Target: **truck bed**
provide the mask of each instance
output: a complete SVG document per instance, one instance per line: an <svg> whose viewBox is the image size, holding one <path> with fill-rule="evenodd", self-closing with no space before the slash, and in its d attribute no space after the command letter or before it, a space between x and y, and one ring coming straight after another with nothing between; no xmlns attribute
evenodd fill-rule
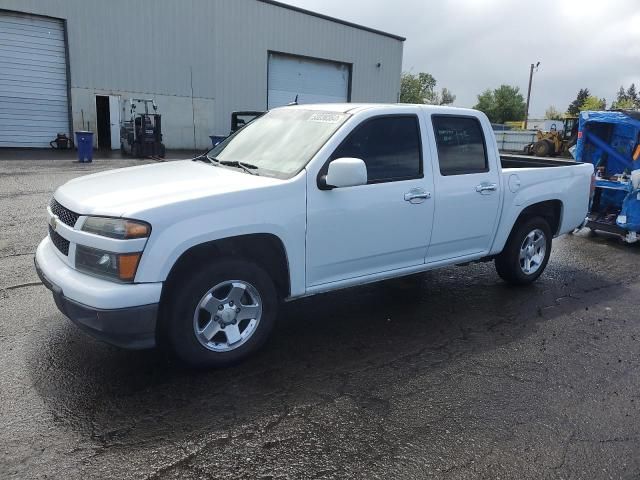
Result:
<svg viewBox="0 0 640 480"><path fill-rule="evenodd" d="M555 167L577 165L578 163L571 159L559 158L544 158L522 155L501 154L500 156L502 168L532 168Z"/></svg>

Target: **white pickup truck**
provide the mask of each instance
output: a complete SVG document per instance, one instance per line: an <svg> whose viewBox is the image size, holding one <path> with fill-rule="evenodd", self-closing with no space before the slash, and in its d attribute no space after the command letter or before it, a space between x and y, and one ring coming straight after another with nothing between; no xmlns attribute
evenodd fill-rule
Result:
<svg viewBox="0 0 640 480"><path fill-rule="evenodd" d="M329 291L473 261L494 260L499 275L509 283L521 285L536 281L548 263L553 237L572 231L584 222L587 213L593 168L590 164L500 157L489 120L479 111L431 106L333 104L283 107L268 112L201 157L191 160L126 168L77 178L58 188L48 208L49 234L36 249L35 266L44 284L52 291L59 309L84 330L105 341L127 348L167 347L186 363L197 366L222 366L239 360L261 346L274 326L280 302Z"/></svg>

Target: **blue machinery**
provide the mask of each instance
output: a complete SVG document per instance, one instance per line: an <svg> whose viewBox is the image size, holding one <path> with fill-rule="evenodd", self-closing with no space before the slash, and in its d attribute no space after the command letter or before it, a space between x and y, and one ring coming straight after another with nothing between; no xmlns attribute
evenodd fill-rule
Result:
<svg viewBox="0 0 640 480"><path fill-rule="evenodd" d="M640 112L580 112L578 141L575 156L578 161L593 163L596 169L595 191L586 225L593 230L600 230L620 235L628 244L640 240L640 186L635 178L640 178Z"/></svg>

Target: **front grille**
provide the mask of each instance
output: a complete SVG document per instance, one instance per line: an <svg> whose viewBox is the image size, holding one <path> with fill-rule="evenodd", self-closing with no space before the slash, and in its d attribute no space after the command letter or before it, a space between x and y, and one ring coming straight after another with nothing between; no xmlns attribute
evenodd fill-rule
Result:
<svg viewBox="0 0 640 480"><path fill-rule="evenodd" d="M53 214L57 216L63 223L71 227L74 227L80 215L66 208L60 204L53 198L50 203L50 207Z"/></svg>
<svg viewBox="0 0 640 480"><path fill-rule="evenodd" d="M50 225L49 227L49 235L51 240L58 250L64 254L64 255L68 256L69 252L69 248L70 242L57 233Z"/></svg>

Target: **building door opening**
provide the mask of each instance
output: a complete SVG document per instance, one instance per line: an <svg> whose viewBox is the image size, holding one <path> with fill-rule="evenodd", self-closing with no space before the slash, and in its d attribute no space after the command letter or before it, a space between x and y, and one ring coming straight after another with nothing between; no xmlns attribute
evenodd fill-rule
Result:
<svg viewBox="0 0 640 480"><path fill-rule="evenodd" d="M96 95L97 128L98 146L99 149L114 150L120 148L121 144L120 139L120 96L106 96Z"/></svg>
<svg viewBox="0 0 640 480"><path fill-rule="evenodd" d="M96 96L97 127L97 134L98 148L102 150L111 150L111 130L109 96Z"/></svg>

